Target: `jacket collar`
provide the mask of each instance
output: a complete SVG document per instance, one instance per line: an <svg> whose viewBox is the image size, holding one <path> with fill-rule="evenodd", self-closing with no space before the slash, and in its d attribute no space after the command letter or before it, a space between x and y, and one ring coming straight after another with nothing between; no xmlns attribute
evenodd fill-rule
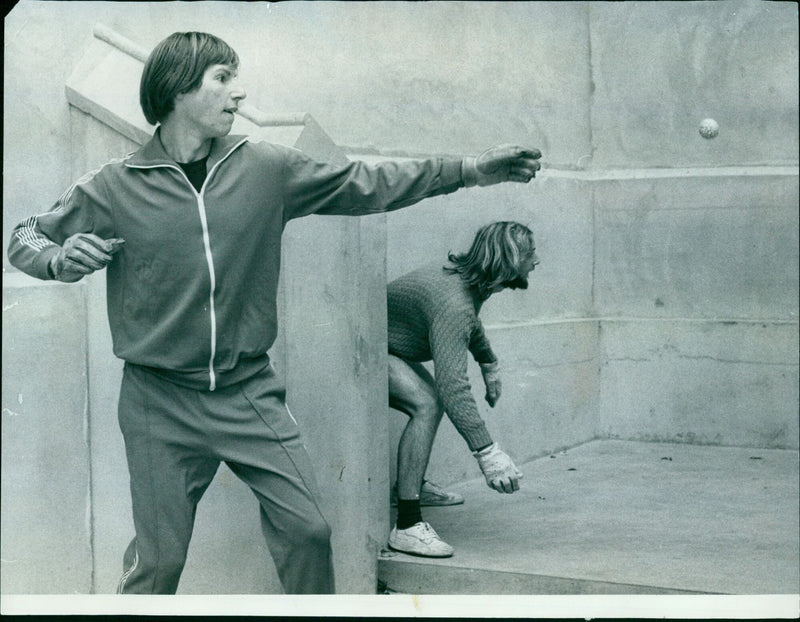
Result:
<svg viewBox="0 0 800 622"><path fill-rule="evenodd" d="M152 138L126 160L125 164L134 168L167 165L176 165L175 161L166 152L160 139L160 127L158 127ZM228 135L221 138L213 139L208 158L208 169L225 157L232 151L248 139L244 135Z"/></svg>

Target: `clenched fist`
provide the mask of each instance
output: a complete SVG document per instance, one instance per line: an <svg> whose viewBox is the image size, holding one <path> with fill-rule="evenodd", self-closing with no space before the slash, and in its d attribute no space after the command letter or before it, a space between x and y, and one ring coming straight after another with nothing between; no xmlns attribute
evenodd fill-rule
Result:
<svg viewBox="0 0 800 622"><path fill-rule="evenodd" d="M488 149L476 157L465 157L462 161L462 178L466 187L491 185L509 181L527 183L534 178L536 173L541 167L540 159L542 154L537 148L525 148L513 145L503 145Z"/></svg>
<svg viewBox="0 0 800 622"><path fill-rule="evenodd" d="M105 240L96 235L89 233L78 233L67 238L60 250L50 261L49 268L53 278L60 281L69 283L78 281L86 275L101 269L111 262L114 254L120 249L125 240L118 238L113 238Z"/></svg>
<svg viewBox="0 0 800 622"><path fill-rule="evenodd" d="M523 473L519 470L509 456L504 452L500 450L496 443L492 443L489 447L473 453L484 475L488 486L500 493L511 494L519 489L519 479L523 478Z"/></svg>

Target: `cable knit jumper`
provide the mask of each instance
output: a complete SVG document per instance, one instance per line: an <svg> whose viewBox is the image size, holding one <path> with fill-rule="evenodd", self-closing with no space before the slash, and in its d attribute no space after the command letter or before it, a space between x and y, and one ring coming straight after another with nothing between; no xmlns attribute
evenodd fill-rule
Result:
<svg viewBox="0 0 800 622"><path fill-rule="evenodd" d="M485 424L479 414L467 375L468 351L478 363L491 363L497 361L478 316L482 304L475 292L456 274L446 272L438 262L413 271L389 283L387 290L388 306L388 341L389 353L400 358L417 362L433 360L436 389L446 412L455 427L473 451L493 442Z"/></svg>

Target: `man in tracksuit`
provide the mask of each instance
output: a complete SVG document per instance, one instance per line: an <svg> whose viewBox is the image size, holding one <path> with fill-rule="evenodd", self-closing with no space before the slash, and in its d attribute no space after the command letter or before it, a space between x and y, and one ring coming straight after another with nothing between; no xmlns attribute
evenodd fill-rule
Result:
<svg viewBox="0 0 800 622"><path fill-rule="evenodd" d="M447 265L437 262L416 269L392 281L387 287L389 370L389 405L410 417L399 441L397 456L397 521L389 536L389 547L399 551L426 557L450 557L454 551L422 517L420 505L454 505L463 502L463 497L423 480L441 416L446 413L473 453L489 487L501 493L510 494L518 490L522 473L492 439L478 411L467 374L469 354L479 364L486 389L485 399L493 408L502 393L498 362L478 316L483 303L492 295L506 289L526 289L528 275L539 263L531 230L518 222L504 221L489 224L479 229L469 250L462 254L449 253ZM433 376L422 363L426 361L433 361Z"/></svg>
<svg viewBox="0 0 800 622"><path fill-rule="evenodd" d="M320 510L311 467L295 421L285 405L285 388L277 379L267 353L276 336L276 300L282 232L288 220L312 214L359 215L393 210L467 186L511 181L528 182L539 168L539 151L507 146L490 150L475 158L425 160L369 166L355 162L340 167L314 161L295 149L229 135L237 107L246 96L237 79L238 55L224 41L204 33L175 33L156 46L144 65L139 98L147 121L158 126L152 139L136 152L89 173L69 188L48 213L28 218L15 228L9 248L10 263L36 278L72 282L106 267L108 314L115 355L125 361L118 411L129 467L135 535L124 556L119 593L175 593L184 566L197 506L222 460L253 490L261 506L262 528L286 593L334 593L329 526Z"/></svg>

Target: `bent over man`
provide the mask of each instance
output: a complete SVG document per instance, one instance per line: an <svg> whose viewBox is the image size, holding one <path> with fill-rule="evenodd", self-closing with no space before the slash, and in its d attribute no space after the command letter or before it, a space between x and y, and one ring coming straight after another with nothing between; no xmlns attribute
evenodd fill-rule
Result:
<svg viewBox="0 0 800 622"><path fill-rule="evenodd" d="M134 153L85 175L64 193L49 212L26 219L15 228L9 250L10 263L34 277L71 282L106 267L108 314L115 355L125 361L118 411L128 464L135 536L124 554L119 593L175 593L184 566L198 503L223 460L252 490L260 503L262 528L285 593L334 593L329 528L320 509L313 474L296 423L285 406L285 389L272 368L268 352L276 337L276 302L282 234L287 221L311 214L361 215L396 209L467 186L511 181L528 182L539 168L539 151L512 147L494 148L476 158L432 159L368 166L356 161L340 167L314 161L296 149L229 135L237 108L246 95L237 78L239 56L225 41L204 32L174 33L156 46L145 63L140 86L140 102L147 121L158 126L151 140Z"/></svg>
<svg viewBox="0 0 800 622"><path fill-rule="evenodd" d="M532 231L517 222L496 222L483 227L478 231L468 252L459 255L450 253L448 265L432 264L413 271L388 284L389 405L410 417L399 441L397 460L397 521L389 536L389 548L416 555L434 557L449 557L454 551L422 517L420 505L451 505L463 503L463 498L424 480L435 435L444 411L448 416L475 456L489 486L499 492L510 494L517 490L522 473L492 439L478 411L467 375L469 353L479 365L486 387L485 399L493 408L501 394L498 363L478 317L482 305L491 295L506 289L528 288L528 275L538 263ZM433 377L421 362L432 360L434 371Z"/></svg>

